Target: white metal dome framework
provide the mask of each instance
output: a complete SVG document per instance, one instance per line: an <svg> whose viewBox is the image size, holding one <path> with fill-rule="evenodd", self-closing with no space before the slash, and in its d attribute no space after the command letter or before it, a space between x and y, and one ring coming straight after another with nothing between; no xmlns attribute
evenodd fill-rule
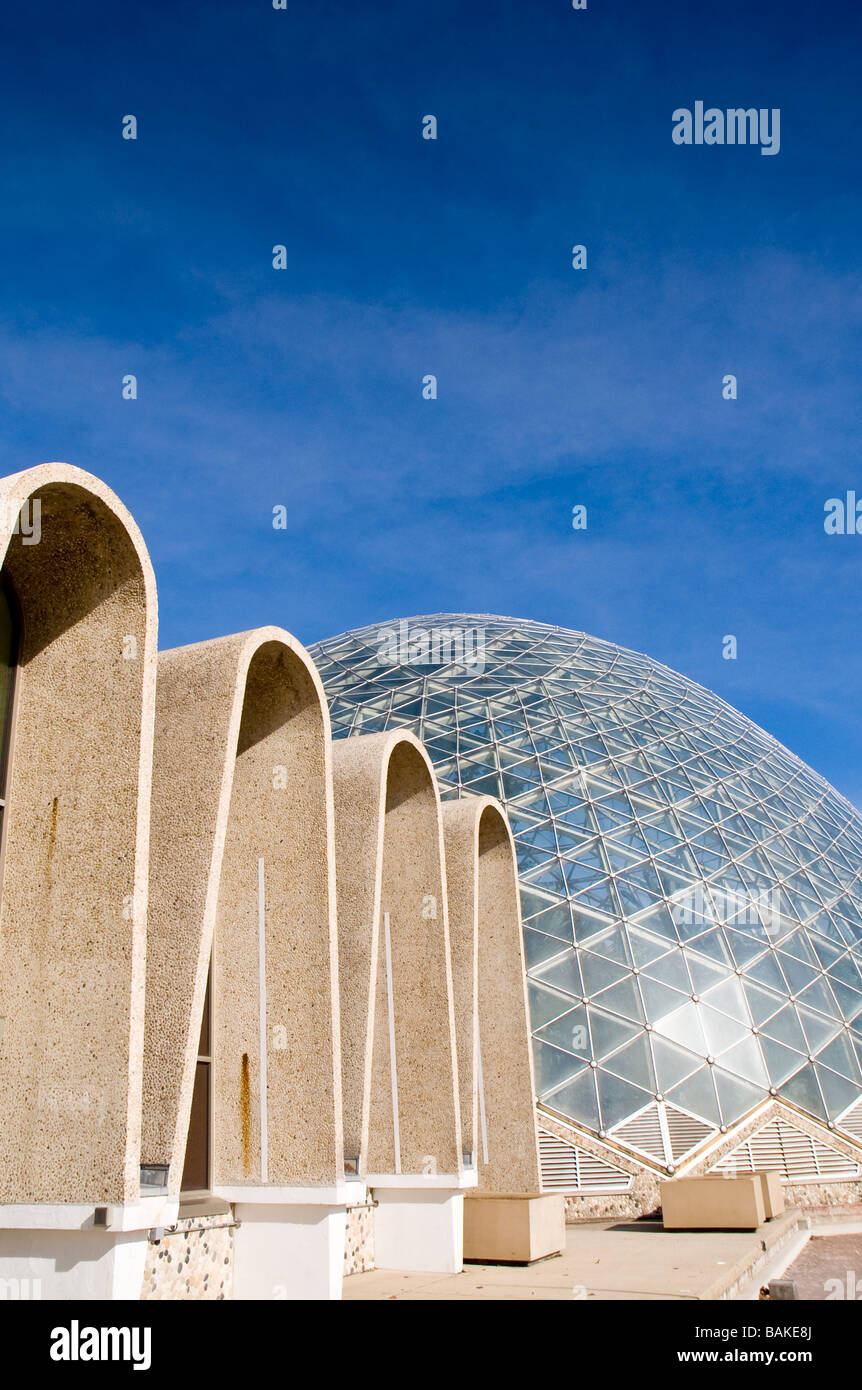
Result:
<svg viewBox="0 0 862 1390"><path fill-rule="evenodd" d="M717 696L647 657L583 634L525 620L464 614L417 617L349 632L311 648L329 695L334 737L406 726L426 742L445 796L488 792L504 801L518 849L539 1108L553 1118L612 1143L615 1149L667 1169L739 1127L765 1100L776 1097L810 1121L799 1142L773 1126L785 1176L822 1180L860 1176L860 1166L846 1155L862 1138L862 816L817 774ZM756 1162L748 1139L723 1164ZM846 1141L830 1150L829 1129Z"/></svg>

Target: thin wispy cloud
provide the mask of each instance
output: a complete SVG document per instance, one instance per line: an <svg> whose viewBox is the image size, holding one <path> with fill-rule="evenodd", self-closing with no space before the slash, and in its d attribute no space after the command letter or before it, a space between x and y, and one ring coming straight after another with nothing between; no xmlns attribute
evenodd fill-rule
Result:
<svg viewBox="0 0 862 1390"><path fill-rule="evenodd" d="M862 539L824 536L823 502L861 484L858 376L862 291L858 262L856 83L848 55L860 33L859 13L839 5L818 16L769 0L753 15L668 14L627 1L584 22L562 5L441 5L431 17L391 3L356 8L339 0L326 9L261 15L227 4L164 9L130 46L97 3L41 32L33 15L8 17L1 107L7 133L0 243L7 276L0 325L1 460L8 469L60 457L106 477L135 512L157 564L165 646L275 620L308 641L398 612L501 611L581 628L648 652L718 690L848 790L862 785L862 740L851 714L862 689L856 632ZM671 142L671 111L698 100L782 108L782 152L768 161L751 149L680 149ZM421 141L420 117L433 110L441 122L438 142ZM120 118L137 112L140 140L121 141ZM739 636L739 661L721 661L721 636ZM573 504L588 506L588 531L571 531ZM573 244L588 245L588 270L571 269ZM121 399L124 374L138 376L138 400ZM721 399L725 374L738 377L739 400ZM273 244L287 245L287 270L272 270ZM422 400L422 377L437 376L438 399ZM273 506L287 508L286 531L272 531Z"/></svg>

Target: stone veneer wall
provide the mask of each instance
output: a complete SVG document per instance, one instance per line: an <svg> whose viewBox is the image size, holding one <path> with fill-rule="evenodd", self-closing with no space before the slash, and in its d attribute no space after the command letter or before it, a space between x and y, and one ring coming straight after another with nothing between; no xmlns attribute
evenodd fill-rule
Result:
<svg viewBox="0 0 862 1390"><path fill-rule="evenodd" d="M231 1213L217 1216L192 1217L166 1229L163 1236L149 1241L141 1294L141 1300L223 1300L232 1298L233 1260L233 1232L236 1224Z"/></svg>
<svg viewBox="0 0 862 1390"><path fill-rule="evenodd" d="M645 1174L635 1178L630 1192L621 1194L566 1195L566 1220L569 1225L588 1220L609 1219L635 1219L658 1214L661 1204L658 1180ZM784 1184L783 1189L786 1206L805 1209L853 1207L862 1203L862 1182L845 1181L832 1183Z"/></svg>
<svg viewBox="0 0 862 1390"><path fill-rule="evenodd" d="M567 1224L576 1224L583 1221L605 1219L622 1219L633 1220L656 1213L660 1205L658 1182L647 1173L634 1178L632 1187L628 1193L605 1194L565 1195L566 1218Z"/></svg>
<svg viewBox="0 0 862 1390"><path fill-rule="evenodd" d="M833 1183L792 1185L788 1184L784 1186L785 1203L789 1206L797 1206L805 1208L822 1206L831 1207L852 1206L862 1203L862 1181L845 1181Z"/></svg>
<svg viewBox="0 0 862 1390"><path fill-rule="evenodd" d="M375 1269L374 1254L374 1227L373 1222L374 1202L347 1208L347 1214L343 1273L345 1277L354 1274L366 1272Z"/></svg>

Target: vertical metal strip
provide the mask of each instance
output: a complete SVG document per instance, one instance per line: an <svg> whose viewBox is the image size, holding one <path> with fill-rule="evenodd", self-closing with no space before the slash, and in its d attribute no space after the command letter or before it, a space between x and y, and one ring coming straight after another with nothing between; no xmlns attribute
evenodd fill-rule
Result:
<svg viewBox="0 0 862 1390"><path fill-rule="evenodd" d="M396 1054L394 1001L392 971L390 920L388 912L384 914L385 961L387 992L391 1090L395 1160L395 1174L401 1174L400 1130Z"/></svg>
<svg viewBox="0 0 862 1390"><path fill-rule="evenodd" d="M266 953L264 860L261 856L258 861L258 898L259 974L259 1039L260 1109L260 1177L262 1183L268 1183L268 1136L267 1113L267 1048Z"/></svg>
<svg viewBox="0 0 862 1390"><path fill-rule="evenodd" d="M656 1107L658 1114L659 1127L663 1146L665 1153L665 1166L675 1166L675 1161L672 1144L664 1102L659 1102Z"/></svg>
<svg viewBox="0 0 862 1390"><path fill-rule="evenodd" d="M481 1137L482 1147L483 1163L487 1165L488 1161L488 1151L487 1120L484 1087L480 1036L477 1018L476 1030L477 1077Z"/></svg>

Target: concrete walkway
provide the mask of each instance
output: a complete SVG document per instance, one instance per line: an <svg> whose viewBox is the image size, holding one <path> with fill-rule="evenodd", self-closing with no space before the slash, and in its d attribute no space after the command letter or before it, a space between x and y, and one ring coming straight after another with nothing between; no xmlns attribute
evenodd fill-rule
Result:
<svg viewBox="0 0 862 1390"><path fill-rule="evenodd" d="M752 1232L664 1232L660 1222L590 1222L568 1227L565 1254L528 1267L470 1265L459 1275L448 1275L376 1271L352 1276L344 1280L344 1300L633 1300L697 1300L730 1297L776 1259L781 1249L799 1238L804 1223L800 1212L792 1211Z"/></svg>

